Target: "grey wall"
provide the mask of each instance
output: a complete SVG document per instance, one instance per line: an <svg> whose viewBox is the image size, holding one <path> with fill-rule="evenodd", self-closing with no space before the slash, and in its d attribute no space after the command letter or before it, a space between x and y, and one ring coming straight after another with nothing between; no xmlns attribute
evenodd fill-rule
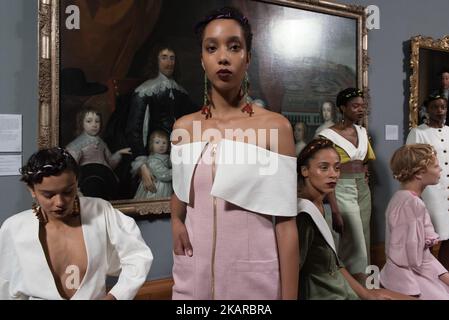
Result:
<svg viewBox="0 0 449 320"><path fill-rule="evenodd" d="M400 133L404 132L404 111L408 98L405 67L408 66L408 60L404 60L404 44L411 36L420 34L437 38L449 33L449 21L447 17L449 10L449 2L445 0L432 0L431 4L418 0L356 0L349 2L365 6L372 4L379 6L381 13L380 30L369 31L369 53L371 60L369 74L371 98L370 131L374 141L377 158L374 165L374 171L377 177L373 192L374 214L373 212L374 242L382 242L384 237L384 213L388 200L397 188L397 184L392 180L388 167L388 161L393 151L403 144L403 137L398 141L385 141L384 133L386 124L397 124L400 128ZM36 150L37 112L37 1L21 0L0 0L0 113L14 113L23 115L23 155L25 160ZM169 221L165 220L138 221L146 242L152 247L155 257L155 262L148 278L153 279L170 276L172 259L170 254L171 242ZM30 208L31 198L17 177L0 177L0 222L15 213Z"/></svg>
<svg viewBox="0 0 449 320"><path fill-rule="evenodd" d="M37 83L37 1L28 1L0 0L0 114L23 114L23 158L29 157L36 150L37 118L37 98L38 94ZM31 199L23 183L19 182L17 176L11 177L0 177L0 222L12 214L30 207Z"/></svg>

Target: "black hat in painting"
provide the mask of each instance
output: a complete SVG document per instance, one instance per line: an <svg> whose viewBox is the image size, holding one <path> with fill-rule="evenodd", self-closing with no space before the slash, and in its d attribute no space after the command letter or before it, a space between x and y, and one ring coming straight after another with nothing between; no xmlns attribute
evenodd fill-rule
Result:
<svg viewBox="0 0 449 320"><path fill-rule="evenodd" d="M100 94L104 93L108 90L107 86L99 83L93 82L87 82L84 72L78 68L65 68L61 70L60 79L60 87L62 96L63 95L88 96Z"/></svg>

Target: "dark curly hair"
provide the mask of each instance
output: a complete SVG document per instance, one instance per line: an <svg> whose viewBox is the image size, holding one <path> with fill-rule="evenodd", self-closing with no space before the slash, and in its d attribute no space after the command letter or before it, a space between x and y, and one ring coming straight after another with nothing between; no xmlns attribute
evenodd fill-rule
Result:
<svg viewBox="0 0 449 320"><path fill-rule="evenodd" d="M251 26L246 16L245 16L237 9L233 7L226 6L220 9L214 10L204 17L204 19L197 23L195 27L195 32L198 37L199 44L202 45L202 41L204 36L204 31L207 25L212 21L218 19L230 19L234 20L239 23L243 31L244 36L246 45L247 51L250 52L252 47L252 39L253 35L251 30Z"/></svg>
<svg viewBox="0 0 449 320"><path fill-rule="evenodd" d="M31 189L36 184L41 183L44 177L57 176L66 171L72 171L78 179L79 173L79 166L73 157L65 150L59 147L55 147L53 148L43 149L38 151L32 155L24 166L20 170L21 176L20 180L26 183Z"/></svg>

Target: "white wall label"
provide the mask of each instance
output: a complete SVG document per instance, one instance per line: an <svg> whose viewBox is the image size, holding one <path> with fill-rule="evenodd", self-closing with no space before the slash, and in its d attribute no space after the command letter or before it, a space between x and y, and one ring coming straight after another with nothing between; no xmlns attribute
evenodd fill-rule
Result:
<svg viewBox="0 0 449 320"><path fill-rule="evenodd" d="M0 176L15 176L20 175L19 169L21 168L22 164L22 155L0 155Z"/></svg>
<svg viewBox="0 0 449 320"><path fill-rule="evenodd" d="M385 128L385 140L389 141L390 140L396 141L399 140L399 129L398 125L386 125Z"/></svg>
<svg viewBox="0 0 449 320"><path fill-rule="evenodd" d="M0 114L0 152L22 152L22 115L8 114Z"/></svg>

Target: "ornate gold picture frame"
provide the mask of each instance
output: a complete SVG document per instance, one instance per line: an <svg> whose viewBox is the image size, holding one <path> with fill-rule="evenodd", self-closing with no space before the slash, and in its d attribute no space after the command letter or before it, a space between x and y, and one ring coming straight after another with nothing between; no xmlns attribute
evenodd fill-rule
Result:
<svg viewBox="0 0 449 320"><path fill-rule="evenodd" d="M324 59L323 65L332 66L333 74L339 75L339 69L353 76L347 76L348 80L340 85L347 83L363 89L366 95L366 101L369 102L368 81L368 45L365 8L361 6L340 4L322 0L248 0L244 1L230 0L225 3L246 9L256 7L260 9L259 13L251 12L250 20L262 26L264 21L269 21L272 17L266 16L266 12L280 12L279 18L284 14L290 20L299 19L308 15L322 16L323 20L345 20L350 27L349 32L353 33L349 39L354 40L344 42L344 50L349 49L351 62L349 66L344 63L331 61L328 65ZM63 33L60 29L64 26L65 11L68 1L52 0L39 0L39 121L39 127L38 144L40 148L59 145L61 129L60 82L61 54L61 37ZM111 202L115 207L128 214L138 215L169 213L169 199L145 200L124 199ZM296 72L290 69L281 59L276 62L284 63L282 76L289 79L280 82L289 86L289 95L278 100L285 104L285 101L302 102L301 95L295 95L295 79L290 76ZM323 96L311 102L316 107L316 111L311 112L307 109L298 109L297 113L308 112L315 119L319 118L318 104L322 103L331 97L335 98L337 88L331 92L321 89ZM167 12L163 11L166 4L177 0L147 0L158 5L161 11L155 24L167 23ZM266 34L269 30L255 27L255 38L272 39L274 33ZM255 85L255 94L262 94L264 86L257 82L269 81L263 78L263 72L259 71ZM310 80L322 79L323 83L329 80L323 70L310 72ZM290 118L291 112L280 105L274 107L273 111L281 112L293 122L299 118ZM207 3L201 9L194 7L189 9L199 16L204 16L207 12L203 10ZM313 33L313 26L307 26L309 19L304 19L302 26L307 29L308 34ZM302 51L308 45L306 37L303 42L299 44L297 50ZM320 27L324 28L324 34L330 33L331 25L324 23ZM180 51L179 55L190 56L196 55L196 51L186 52ZM336 54L332 49L318 47L323 54L329 55L330 50ZM192 33L190 26L178 25L173 28L182 28L188 32ZM259 64L265 66L266 59L259 57ZM266 94L263 98L269 102L273 95ZM216 6L222 6L224 1L217 1ZM179 0L179 5L185 5L186 1ZM186 80L187 86L197 87ZM74 4L82 2L87 0L74 0ZM341 32L334 25L333 32ZM316 67L316 63L304 62ZM199 56L196 63L200 69ZM312 128L318 124L314 119ZM367 127L367 116L363 123ZM90 4L98 0L88 0ZM326 41L321 40L320 46ZM188 6L192 7L190 0ZM273 51L269 53L274 57ZM189 46L194 48L194 43ZM191 92L194 97L196 92Z"/></svg>
<svg viewBox="0 0 449 320"><path fill-rule="evenodd" d="M419 35L411 38L411 53L410 60L411 74L409 79L410 83L409 114L409 128L417 127L420 123L419 114L420 108L423 104L426 97L433 91L438 89L439 83L439 74L443 68L449 68L449 36L446 36L441 39L436 39L429 37Z"/></svg>

